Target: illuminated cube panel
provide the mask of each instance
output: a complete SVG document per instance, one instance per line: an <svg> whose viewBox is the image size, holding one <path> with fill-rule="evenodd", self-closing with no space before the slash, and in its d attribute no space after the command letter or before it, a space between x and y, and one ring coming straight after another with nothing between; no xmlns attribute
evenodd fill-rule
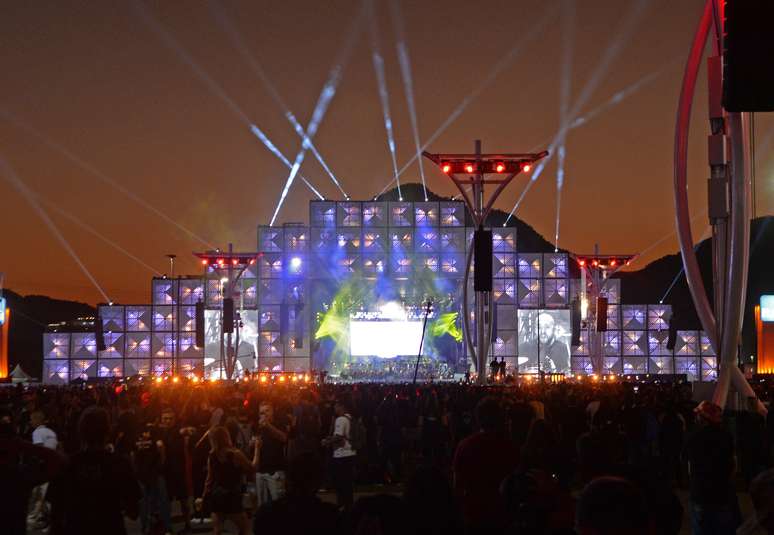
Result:
<svg viewBox="0 0 774 535"><path fill-rule="evenodd" d="M325 368L327 361L311 353L326 344L314 341L312 334L320 303L330 302L348 279L357 273L376 282L380 292L386 291L380 281L390 281L388 293L408 302L419 301L422 284L433 284L447 292L450 310L461 311L461 283L473 234L463 203L454 201L432 202L348 202L311 201L309 223L257 228L258 261L243 272L237 290L244 326L239 362L262 370L308 371L314 358L315 369ZM209 267L201 277L153 278L149 305L100 306L106 350L97 352L94 333L46 332L43 339L44 364L43 379L50 384L80 379L166 373L205 373L204 350L195 346L195 303L204 300L207 310L218 316L222 300L221 274ZM699 331L679 331L674 351L666 348L671 308L667 305L620 305L620 279L608 279L600 292L609 298L607 331L600 334L606 373L685 373L690 380L715 380L718 362L706 337ZM519 343L519 309L565 309L578 292L579 279L570 279L567 254L519 252L514 228L494 228L493 233L493 295L496 319L491 355L505 358L510 370L516 369ZM587 330L581 330L580 345L571 348L571 373L592 373ZM461 342L456 349L445 348L463 361L467 348ZM219 338L219 325L215 320L213 337Z"/></svg>

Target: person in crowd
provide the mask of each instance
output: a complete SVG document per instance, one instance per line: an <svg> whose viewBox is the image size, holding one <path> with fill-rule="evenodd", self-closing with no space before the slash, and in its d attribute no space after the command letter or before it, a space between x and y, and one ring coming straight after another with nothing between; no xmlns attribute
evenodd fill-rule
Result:
<svg viewBox="0 0 774 535"><path fill-rule="evenodd" d="M307 389L299 391L297 401L292 409L292 423L288 446L288 459L293 459L298 456L310 453L317 453L320 447L321 433L321 417L319 408L315 402L313 393Z"/></svg>
<svg viewBox="0 0 774 535"><path fill-rule="evenodd" d="M207 475L203 495L197 502L199 508L205 508L211 511L213 530L214 535L221 535L227 519L236 525L239 535L248 535L250 530L249 521L244 510L242 489L244 477L253 477L258 466L261 447L261 437L256 437L253 459L249 461L240 450L234 447L227 429L222 426L215 426L208 431L210 450L207 466Z"/></svg>
<svg viewBox="0 0 774 535"><path fill-rule="evenodd" d="M30 422L32 429L32 443L53 450L57 450L58 442L56 433L46 425L47 421L44 413L39 410L34 410L30 416ZM48 485L47 483L43 483L34 488L32 498L31 509L27 519L38 529L46 528L48 522L48 513L45 496Z"/></svg>
<svg viewBox="0 0 774 535"><path fill-rule="evenodd" d="M337 508L331 504L325 503L317 496L322 480L323 471L321 458L314 452L305 452L295 456L289 461L287 473L287 492L282 498L266 504L258 509L254 518L253 533L284 533L290 535L303 535L314 532L323 533L335 533L339 525L339 521Z"/></svg>
<svg viewBox="0 0 774 535"><path fill-rule="evenodd" d="M709 401L702 401L695 410L699 427L687 438L685 449L690 480L690 499L692 531L694 535L717 534L733 534L741 523L741 515L733 480L736 469L736 462L733 435L722 426L722 409L717 405Z"/></svg>
<svg viewBox="0 0 774 535"><path fill-rule="evenodd" d="M165 460L162 471L168 498L168 504L178 501L184 522L184 531L190 531L191 514L189 501L192 495L191 477L190 473L191 467L191 437L194 430L185 427L181 428L177 423L175 411L170 407L165 407L162 412L160 422L160 439L164 447L165 455Z"/></svg>
<svg viewBox="0 0 774 535"><path fill-rule="evenodd" d="M352 436L352 417L348 402L343 399L337 399L334 408L336 417L334 421L333 434L324 441L324 445L332 448L332 459L330 467L331 479L336 495L337 504L342 510L347 511L352 507L354 495L354 468L357 452L353 447L351 440Z"/></svg>
<svg viewBox="0 0 774 535"><path fill-rule="evenodd" d="M147 424L139 436L132 454L132 458L135 471L142 488L143 494L140 510L140 517L143 533L148 533L153 526L153 520L157 515L166 533L172 531L172 526L170 506L164 474L167 454L166 447L160 437L159 430L151 424Z"/></svg>
<svg viewBox="0 0 774 535"><path fill-rule="evenodd" d="M404 431L397 404L397 395L390 392L379 405L376 410L377 434L377 441L384 481L389 483L400 481L401 475L404 435Z"/></svg>
<svg viewBox="0 0 774 535"><path fill-rule="evenodd" d="M576 530L579 535L646 535L654 532L651 528L651 522L652 518L648 510L644 495L638 487L623 478L606 476L593 480L583 489L578 502L576 516Z"/></svg>
<svg viewBox="0 0 774 535"><path fill-rule="evenodd" d="M85 409L80 416L77 435L82 443L81 451L73 455L63 473L52 481L48 493L52 508L51 517L51 535L94 535L108 533L121 535L126 533L124 517L137 518L139 502L142 495L140 486L127 459L110 451L106 446L110 430L110 422L108 414L102 407L92 406Z"/></svg>
<svg viewBox="0 0 774 535"><path fill-rule="evenodd" d="M737 531L737 535L761 535L774 534L774 469L769 469L756 476L750 484L749 491L754 507L754 512Z"/></svg>
<svg viewBox="0 0 774 535"><path fill-rule="evenodd" d="M260 438L261 447L260 452L260 460L256 476L256 490L258 507L272 501L276 501L284 495L285 489L286 451L288 436L288 423L284 421L279 422L275 420L274 406L268 402L262 402L259 406L259 417L257 425L257 434Z"/></svg>
<svg viewBox="0 0 774 535"><path fill-rule="evenodd" d="M471 532L489 532L503 528L506 521L505 508L499 489L502 480L517 467L519 459L519 454L512 442L505 436L503 411L498 400L492 397L486 397L477 404L476 415L480 431L468 437L460 442L454 454L453 468L455 492L461 502L465 524Z"/></svg>
<svg viewBox="0 0 774 535"><path fill-rule="evenodd" d="M686 428L686 423L684 418L675 405L674 401L669 401L659 417L659 450L662 463L662 469L666 478L679 484L682 479L682 473L680 461L680 457L683 447Z"/></svg>
<svg viewBox="0 0 774 535"><path fill-rule="evenodd" d="M454 493L446 473L438 467L425 464L418 466L407 483L403 495L406 512L412 521L407 528L408 532L413 535L462 535L462 519L459 513Z"/></svg>
<svg viewBox="0 0 774 535"><path fill-rule="evenodd" d="M751 396L746 399L745 410L739 413L737 420L737 447L740 471L745 481L749 485L758 473L764 469L766 440L766 424L765 419L758 411L758 398Z"/></svg>
<svg viewBox="0 0 774 535"><path fill-rule="evenodd" d="M32 444L19 438L10 412L3 410L0 414L0 517L3 523L2 532L16 535L24 535L27 531L27 508L33 489L52 479L60 473L64 465L64 459L56 451L41 445Z"/></svg>
<svg viewBox="0 0 774 535"><path fill-rule="evenodd" d="M397 496L386 494L378 494L359 498L354 504L350 513L347 518L347 524L348 532L354 535L371 535L375 534L388 535L404 535L410 522L404 502Z"/></svg>

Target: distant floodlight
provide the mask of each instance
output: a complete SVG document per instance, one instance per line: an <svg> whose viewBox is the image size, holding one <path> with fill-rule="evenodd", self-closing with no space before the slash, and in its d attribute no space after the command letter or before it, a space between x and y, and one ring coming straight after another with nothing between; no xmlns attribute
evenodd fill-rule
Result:
<svg viewBox="0 0 774 535"><path fill-rule="evenodd" d="M475 169L473 165L474 164L467 163L464 168L467 173L473 173Z"/></svg>
<svg viewBox="0 0 774 535"><path fill-rule="evenodd" d="M527 163L524 163L522 166L522 171L526 173L530 172L532 168L531 164Z"/></svg>
<svg viewBox="0 0 774 535"><path fill-rule="evenodd" d="M506 168L504 163L497 163L495 167L496 172L498 173L502 173L505 171L505 167Z"/></svg>
<svg viewBox="0 0 774 535"><path fill-rule="evenodd" d="M447 163L445 163L442 165L442 169L443 173L448 174L451 170L451 165Z"/></svg>
<svg viewBox="0 0 774 535"><path fill-rule="evenodd" d="M301 258L299 257L293 257L290 262L290 265L293 270L299 270L301 266L302 262Z"/></svg>

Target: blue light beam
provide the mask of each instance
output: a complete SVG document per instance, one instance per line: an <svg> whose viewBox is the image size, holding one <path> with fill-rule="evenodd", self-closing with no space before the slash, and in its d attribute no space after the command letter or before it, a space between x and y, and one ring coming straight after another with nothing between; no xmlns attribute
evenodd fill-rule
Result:
<svg viewBox="0 0 774 535"><path fill-rule="evenodd" d="M421 156L421 152L427 149L463 112L470 104L478 98L483 91L489 87L502 72L506 70L528 44L540 35L557 10L558 4L553 4L535 24L530 26L529 31L523 33L514 46L492 67L488 73L472 91L462 99L460 103L427 140L420 149L419 155L414 154L398 172L398 178ZM378 195L382 194L396 181L393 177L383 188Z"/></svg>
<svg viewBox="0 0 774 535"><path fill-rule="evenodd" d="M410 120L420 174L424 195L424 199L427 203L428 198L424 168L424 163L421 157L422 148L420 142L418 123L414 93L412 70L408 47L405 35L404 22L399 0L394 0L390 3L393 26L396 38L396 48Z"/></svg>
<svg viewBox="0 0 774 535"><path fill-rule="evenodd" d="M251 123L250 128L252 132L266 147L272 153L285 164L285 165L289 170L293 166L285 156L271 141L256 125L252 124ZM303 175L299 174L299 178L315 193L320 200L324 200L324 197Z"/></svg>
<svg viewBox="0 0 774 535"><path fill-rule="evenodd" d="M389 95L386 80L384 61L381 51L378 24L373 8L373 3L369 0L368 3L369 8L370 40L372 59L377 82L383 117L387 138L387 142L390 153L394 179L397 185L399 200L403 201L401 190L397 164L396 150L389 101Z"/></svg>
<svg viewBox="0 0 774 535"><path fill-rule="evenodd" d="M513 208L506 219L504 226L506 225L517 209L526 194L540 175L545 167L552 159L556 148L564 143L564 139L572 121L576 118L594 92L614 60L618 57L626 41L633 35L634 27L648 4L650 0L635 0L634 4L618 27L617 31L594 70L592 74L585 84L578 98L568 113L566 123L561 125L550 146L548 156L541 161Z"/></svg>
<svg viewBox="0 0 774 535"><path fill-rule="evenodd" d="M254 73L261 81L266 91L282 111L284 116L291 125L296 133L304 140L308 142L309 148L326 173L345 198L350 198L342 187L339 181L327 164L281 95L272 81L256 58L250 51L243 38L233 22L216 0L210 0L209 5L216 20L229 38L234 46ZM301 177L304 182L308 185L308 181Z"/></svg>
<svg viewBox="0 0 774 535"><path fill-rule="evenodd" d="M215 249L213 245L157 208L122 185L115 179L102 172L92 164L82 159L64 146L45 136L39 131L6 110L0 110L0 116L5 117L8 121L37 138L50 148L62 155L93 176L112 187L141 206L194 239L211 249Z"/></svg>
<svg viewBox="0 0 774 535"><path fill-rule="evenodd" d="M105 302L112 302L105 292L81 260L77 254L58 228L45 211L39 204L36 199L35 193L27 187L1 153L0 156L0 170L2 175L25 199L35 211L60 244L71 257L98 291L103 298Z"/></svg>
<svg viewBox="0 0 774 535"><path fill-rule="evenodd" d="M137 0L133 3L138 14L146 24L168 48L175 52L184 63L189 66L201 81L206 85L210 92L220 99L235 115L245 126L250 127L252 123L246 114L226 93L221 87L193 58L187 51L163 26L153 15L144 4L141 0ZM215 247L208 244L211 249ZM304 182L309 186L308 182ZM314 188L310 188L315 192Z"/></svg>
<svg viewBox="0 0 774 535"><path fill-rule="evenodd" d="M90 224L85 223L74 215L66 211L54 203L43 198L38 195L37 197L40 202L44 204L50 209L56 212L77 226L93 235L104 242L133 260L144 268L150 271L156 275L161 275L160 271L154 268L115 242L98 231Z"/></svg>
<svg viewBox="0 0 774 535"><path fill-rule="evenodd" d="M289 174L270 222L270 226L273 226L279 212L293 182L299 171L309 147L309 143L314 137L335 93L343 74L343 69L348 62L358 38L360 35L361 25L364 9L361 9L359 15L354 19L342 48L339 52L335 63L323 88L313 112L312 117L306 130L307 137L302 141L302 145L294 160ZM362 7L365 8L365 2Z"/></svg>

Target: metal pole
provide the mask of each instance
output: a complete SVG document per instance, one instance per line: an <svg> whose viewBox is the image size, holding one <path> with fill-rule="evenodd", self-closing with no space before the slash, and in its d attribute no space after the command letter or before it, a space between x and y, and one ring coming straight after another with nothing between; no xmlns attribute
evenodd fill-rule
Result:
<svg viewBox="0 0 774 535"><path fill-rule="evenodd" d="M486 384L487 380L486 374L487 362L485 335L486 331L485 302L485 292L476 291L476 329L478 380L478 384ZM479 219L483 211L484 206L483 197L483 176L480 170L481 152L481 140L475 140L475 152L478 172L473 185L473 194L475 213L475 217L478 221L478 226L477 230L483 230L483 221Z"/></svg>
<svg viewBox="0 0 774 535"><path fill-rule="evenodd" d="M228 251L229 255L229 258L227 270L227 275L228 279L226 283L226 296L233 300L233 265L232 261L233 249L233 244L229 243ZM233 370L233 362L234 358L233 356L232 333L227 333L226 370L226 378L230 380L232 378ZM232 331L233 331L233 326L231 326Z"/></svg>

